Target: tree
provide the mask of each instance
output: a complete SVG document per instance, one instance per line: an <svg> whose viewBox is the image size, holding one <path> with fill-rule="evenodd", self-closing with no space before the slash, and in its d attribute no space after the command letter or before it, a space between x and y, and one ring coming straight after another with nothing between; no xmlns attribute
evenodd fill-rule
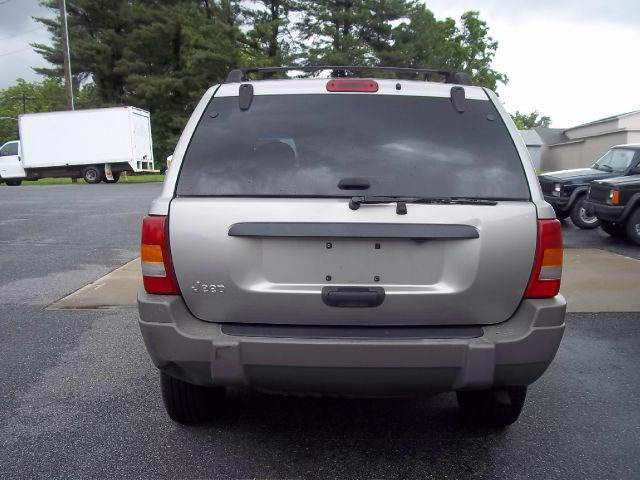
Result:
<svg viewBox="0 0 640 480"><path fill-rule="evenodd" d="M126 80L116 67L127 45L128 35L134 28L131 2L124 0L113 0L108 2L97 0L67 0L68 25L71 47L71 64L75 87L84 81L89 79L96 85L98 94L105 105L117 105L122 103L126 96L125 88ZM36 68L35 72L54 78L63 76L63 65L58 4L58 0L41 0L42 5L55 12L55 17L36 18L36 20L46 26L53 39L52 44L33 44L35 50L43 56L54 67L48 68Z"/></svg>
<svg viewBox="0 0 640 480"><path fill-rule="evenodd" d="M491 67L499 43L487 34L489 29L485 21L481 20L478 11L468 11L461 16L461 24L452 40L455 46L452 50L449 66L455 69L468 73L476 83L494 90L499 82L505 84L509 81L506 75L498 72Z"/></svg>
<svg viewBox="0 0 640 480"><path fill-rule="evenodd" d="M16 120L23 111L23 102L19 99L23 94L29 99L24 102L25 113L58 111L66 109L66 103L64 87L60 78L50 78L40 82L27 82L23 79L18 79L15 85L0 91L0 117L5 117L0 122L0 145L7 141L17 139L17 124ZM92 88L86 88L78 93L78 102L80 107L87 107L96 104Z"/></svg>
<svg viewBox="0 0 640 480"><path fill-rule="evenodd" d="M293 38L295 33L291 27L291 15L299 11L300 6L297 0L256 0L247 2L241 9L244 24L248 31L242 40L244 47L242 55L244 65L259 66L279 66L293 63L297 52L296 43Z"/></svg>
<svg viewBox="0 0 640 480"><path fill-rule="evenodd" d="M80 0L67 0L68 21L71 40L71 62L76 84L84 82L93 83L102 106L131 105L149 110L152 114L155 154L160 163L168 153L172 152L177 139L190 114L206 88L223 80L230 69L239 64L242 34L239 28L239 9L235 2L227 0ZM59 26L57 18L38 18L48 29L54 39L52 45L34 45L35 49L54 67L35 70L52 78L61 77L62 58L59 41ZM57 0L41 0L43 5L57 12Z"/></svg>
<svg viewBox="0 0 640 480"><path fill-rule="evenodd" d="M188 117L207 88L224 80L229 70L239 65L241 32L238 26L239 11L229 2L195 2L188 0L141 0L134 5L132 17L137 28L127 36L127 45L120 60L116 64L116 68L125 80L125 101L150 111L152 115L155 153L160 163L173 150Z"/></svg>
<svg viewBox="0 0 640 480"><path fill-rule="evenodd" d="M409 22L398 25L394 30L393 35L395 55L394 64L405 65L415 68L443 68L451 70L467 72L476 84L495 90L498 83L506 84L508 80L507 76L498 72L491 67L498 43L489 36L486 22L480 19L478 12L470 11L463 14L458 25L454 19L437 20L432 12L423 3L413 6L409 15Z"/></svg>
<svg viewBox="0 0 640 480"><path fill-rule="evenodd" d="M453 45L452 39L456 33L456 25L454 20L450 19L443 21L437 20L432 12L423 4L413 6L408 16L408 22L403 22L394 28L392 33L393 55L389 59L389 63L395 66L405 66L415 68L444 68L448 66L448 57L451 53Z"/></svg>
<svg viewBox="0 0 640 480"><path fill-rule="evenodd" d="M380 1L369 1L365 2L365 7L368 11L366 15L367 19L360 29L360 35L371 50L376 59L377 65L391 65L395 59L396 55L395 53L396 49L394 35L394 24L404 24L410 21L410 14L417 4L412 0L384 0Z"/></svg>
<svg viewBox="0 0 640 480"><path fill-rule="evenodd" d="M309 1L301 1L305 13L304 18L297 27L305 44L303 63L310 64L373 66L384 63L393 56L393 22L405 21L413 2L406 0L384 0L380 1L364 0L329 0L321 2ZM338 71L333 73L340 76L343 72Z"/></svg>
<svg viewBox="0 0 640 480"><path fill-rule="evenodd" d="M534 111L530 113L524 113L517 111L512 117L518 129L523 130L531 129L537 127L550 127L552 122L550 117L546 116L539 116L539 111Z"/></svg>
<svg viewBox="0 0 640 480"><path fill-rule="evenodd" d="M477 83L495 89L498 82L506 83L507 77L491 67L498 44L488 34L488 27L477 12L466 12L458 23L450 18L439 20L419 0L67 0L72 70L76 95L80 95L81 87L91 86L93 99L101 106L132 105L149 110L152 115L155 155L160 162L171 152L188 116L206 88L224 80L229 70L241 65L270 66L290 63L377 66L443 67L468 72ZM59 20L55 17L36 19L46 26L52 37L52 44L35 44L35 48L52 66L35 70L49 78L62 78L62 61ZM57 13L59 0L41 0L42 4ZM345 71L335 70L332 75L345 75Z"/></svg>
<svg viewBox="0 0 640 480"><path fill-rule="evenodd" d="M375 64L372 52L364 40L359 34L362 27L370 18L365 7L366 0L329 0L320 2L303 0L302 4L305 14L301 22L297 26L304 41L305 48L303 62L307 64L352 65L366 66Z"/></svg>

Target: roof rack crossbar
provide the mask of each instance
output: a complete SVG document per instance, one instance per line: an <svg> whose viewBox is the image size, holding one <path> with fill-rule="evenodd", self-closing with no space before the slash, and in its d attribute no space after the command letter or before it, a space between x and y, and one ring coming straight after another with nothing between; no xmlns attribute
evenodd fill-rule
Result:
<svg viewBox="0 0 640 480"><path fill-rule="evenodd" d="M445 69L433 69L398 67L376 66L323 65L318 65L316 66L292 66L270 67L245 67L231 71L227 78L227 83L236 83L250 80L250 74L255 73L273 73L293 71L312 72L327 70L339 70L355 72L362 71L375 71L401 73L412 73L422 75L426 81L430 75L438 75L444 77L444 83L454 83L464 85L470 85L472 84L467 74Z"/></svg>

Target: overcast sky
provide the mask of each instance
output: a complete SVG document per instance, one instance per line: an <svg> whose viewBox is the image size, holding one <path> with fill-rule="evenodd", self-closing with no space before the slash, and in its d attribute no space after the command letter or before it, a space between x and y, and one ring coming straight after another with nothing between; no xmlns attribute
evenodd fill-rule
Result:
<svg viewBox="0 0 640 480"><path fill-rule="evenodd" d="M458 18L465 10L478 10L490 28L490 35L500 43L494 61L494 68L509 75L508 85L498 87L498 93L510 112L517 110L528 112L535 110L552 118L554 127L568 127L617 114L640 109L640 62L637 57L640 50L640 0L429 0L427 4L438 18L449 17Z"/></svg>
<svg viewBox="0 0 640 480"><path fill-rule="evenodd" d="M15 83L16 78L24 78L29 81L41 78L33 72L31 67L47 65L40 56L36 54L30 46L30 43L48 43L50 39L45 27L34 21L31 16L46 16L50 15L48 10L39 6L38 0L0 0L0 88L5 88Z"/></svg>
<svg viewBox="0 0 640 480"><path fill-rule="evenodd" d="M640 64L638 57L640 46L640 0L428 0L426 5L434 11L437 18L452 17L457 19L465 10L478 10L490 27L490 35L500 42L493 67L509 76L509 83L497 89L509 112L538 110L542 114L550 116L555 127L568 127L616 114L640 109ZM31 71L31 66L41 66L45 63L28 45L34 42L46 42L50 39L45 29L32 20L32 16L49 14L34 0L0 0L0 88L11 86L19 76L31 81L39 78Z"/></svg>

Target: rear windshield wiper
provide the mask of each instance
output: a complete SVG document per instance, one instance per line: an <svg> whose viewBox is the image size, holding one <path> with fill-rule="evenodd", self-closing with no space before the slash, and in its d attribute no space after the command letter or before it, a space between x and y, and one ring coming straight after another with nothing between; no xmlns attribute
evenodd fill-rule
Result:
<svg viewBox="0 0 640 480"><path fill-rule="evenodd" d="M484 199L460 197L406 197L384 196L353 196L348 203L351 210L358 210L362 204L372 204L397 203L396 214L407 214L406 203L412 203L431 204L454 205L497 205L497 201Z"/></svg>

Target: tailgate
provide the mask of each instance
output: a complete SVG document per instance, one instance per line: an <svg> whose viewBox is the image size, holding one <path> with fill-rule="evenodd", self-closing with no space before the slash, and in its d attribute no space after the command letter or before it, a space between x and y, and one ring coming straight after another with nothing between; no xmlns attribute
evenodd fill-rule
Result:
<svg viewBox="0 0 640 480"><path fill-rule="evenodd" d="M172 260L183 297L189 309L198 319L214 322L242 322L307 325L449 325L498 323L508 319L519 305L530 276L536 245L536 210L532 203L524 201L500 202L496 205L431 205L409 204L407 215L396 215L396 204L364 205L357 211L349 210L346 199L256 198L210 198L176 198L171 202L169 227ZM331 291L361 292L362 298L383 292L371 306L342 304L333 307L326 297Z"/></svg>

